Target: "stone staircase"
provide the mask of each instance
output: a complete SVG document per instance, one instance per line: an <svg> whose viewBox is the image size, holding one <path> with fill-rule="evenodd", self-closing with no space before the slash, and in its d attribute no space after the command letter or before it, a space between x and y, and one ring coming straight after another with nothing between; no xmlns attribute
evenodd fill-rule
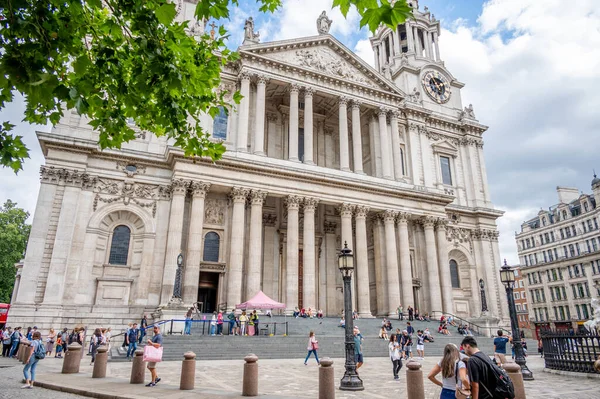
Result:
<svg viewBox="0 0 600 399"><path fill-rule="evenodd" d="M288 335L284 337L285 329L284 324L277 324L276 336L210 336L208 321L203 327L202 322L193 324L192 335L186 336L178 334L164 335L164 360L182 360L186 350L195 352L198 360L240 359L249 353L254 353L260 358L266 359L295 358L305 358L307 351L308 335L311 330L315 333L319 342L319 356L337 358L344 357L344 329L339 327L339 318L307 319L277 316L270 318L262 316L260 320L260 327L272 322L283 323L288 322ZM364 338L363 351L365 357L388 357L388 342L378 338L382 318L354 320ZM443 352L443 347L448 343L460 344L462 337L456 331L456 327L451 327L451 336L437 334L437 322L410 322L416 330L429 328L435 341L431 343L425 343L425 356L440 356ZM493 348L492 339L484 337L476 337L482 350L487 353L491 353ZM118 347L112 354L112 361L125 360L125 351ZM406 328L406 321L392 320L393 331ZM168 333L169 329L168 323L162 329L163 333ZM416 357L416 342L412 349ZM269 331L273 332L272 325Z"/></svg>

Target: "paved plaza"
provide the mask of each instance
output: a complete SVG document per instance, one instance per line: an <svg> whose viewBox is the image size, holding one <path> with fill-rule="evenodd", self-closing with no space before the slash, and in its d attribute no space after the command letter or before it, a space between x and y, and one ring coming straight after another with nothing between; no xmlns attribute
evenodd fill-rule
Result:
<svg viewBox="0 0 600 399"><path fill-rule="evenodd" d="M129 384L131 363L109 363L107 379L91 379L92 368L87 362L87 358L82 361L80 373L76 375L60 375L61 361L52 357L43 361L38 369L38 381L44 385L80 393L86 392L90 396L101 398L190 398L194 397L211 398L230 398L241 397L243 361L227 360L197 362L196 389L192 391L179 391L181 362L166 362L159 364L159 374L163 380L154 388ZM265 398L316 398L318 394L318 368L313 358L306 367L300 359L288 360L270 360L259 360L259 394ZM537 357L530 357L527 363L534 373L535 381L526 382L527 398L597 399L600 380L591 378L564 376L543 372L543 360ZM366 390L355 393L337 391L337 398L406 398L406 367L402 369L400 381L393 381L391 373L391 362L386 358L368 358L360 373ZM0 366L13 366L0 368L0 378L3 382L0 397L40 398L44 397L69 398L75 396L42 388L18 391L14 387L19 387L22 367L9 359L1 359ZM440 388L425 380L426 399L439 398ZM334 359L336 385L343 373L343 359ZM439 358L430 357L422 361L424 377ZM146 373L147 382L150 376Z"/></svg>

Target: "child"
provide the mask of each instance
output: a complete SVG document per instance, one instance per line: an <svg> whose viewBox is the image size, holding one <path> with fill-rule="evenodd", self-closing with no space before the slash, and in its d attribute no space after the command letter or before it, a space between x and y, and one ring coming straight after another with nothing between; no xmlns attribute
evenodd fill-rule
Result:
<svg viewBox="0 0 600 399"><path fill-rule="evenodd" d="M416 348L417 352L417 356L422 359L424 359L424 342L426 338L423 334L423 330L418 330L417 333L417 344Z"/></svg>

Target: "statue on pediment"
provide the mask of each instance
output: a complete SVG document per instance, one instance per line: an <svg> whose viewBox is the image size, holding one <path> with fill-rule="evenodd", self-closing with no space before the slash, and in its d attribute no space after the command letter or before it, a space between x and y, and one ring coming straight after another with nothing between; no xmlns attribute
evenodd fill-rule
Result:
<svg viewBox="0 0 600 399"><path fill-rule="evenodd" d="M328 34L332 23L332 20L328 18L327 14L326 16L326 11L322 11L322 12L318 19L317 20L317 29L319 34Z"/></svg>
<svg viewBox="0 0 600 399"><path fill-rule="evenodd" d="M254 31L254 22L252 17L250 17L245 21L244 32L244 40L242 44L245 44L250 43L255 44L259 43L260 38L259 40L260 33Z"/></svg>
<svg viewBox="0 0 600 399"><path fill-rule="evenodd" d="M409 62L408 57L406 53L402 53L400 61L400 65L403 66L408 65Z"/></svg>
<svg viewBox="0 0 600 399"><path fill-rule="evenodd" d="M411 94L408 94L408 100L414 103L421 103L421 94L417 89L415 86Z"/></svg>
<svg viewBox="0 0 600 399"><path fill-rule="evenodd" d="M472 104L469 104L469 106L464 108L464 116L472 119L476 119L474 112L474 110Z"/></svg>

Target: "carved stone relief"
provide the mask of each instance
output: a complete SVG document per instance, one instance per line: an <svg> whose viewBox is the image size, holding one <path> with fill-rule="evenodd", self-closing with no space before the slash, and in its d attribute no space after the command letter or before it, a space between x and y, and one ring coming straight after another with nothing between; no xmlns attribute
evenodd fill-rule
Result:
<svg viewBox="0 0 600 399"><path fill-rule="evenodd" d="M205 218L204 220L206 224L223 225L224 221L224 217L227 201L223 199L208 199L205 203Z"/></svg>

